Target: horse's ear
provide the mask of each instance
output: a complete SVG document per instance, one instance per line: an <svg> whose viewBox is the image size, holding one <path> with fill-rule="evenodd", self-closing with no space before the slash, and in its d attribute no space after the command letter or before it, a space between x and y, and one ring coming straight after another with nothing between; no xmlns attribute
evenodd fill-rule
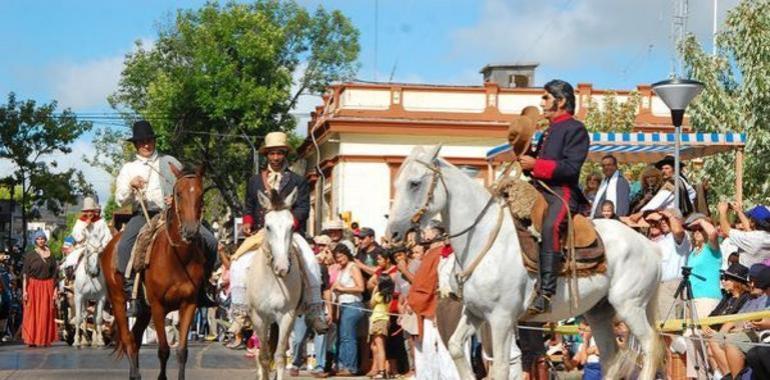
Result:
<svg viewBox="0 0 770 380"><path fill-rule="evenodd" d="M298 188L295 187L290 193L284 200L284 203L286 207L290 209L296 201L298 197Z"/></svg>
<svg viewBox="0 0 770 380"><path fill-rule="evenodd" d="M203 177L205 173L205 165L200 165L196 170L196 175L199 177Z"/></svg>
<svg viewBox="0 0 770 380"><path fill-rule="evenodd" d="M271 210L272 208L272 203L268 197L268 196L263 193L263 192L259 191L258 193L257 191L257 196L260 206L265 210Z"/></svg>
<svg viewBox="0 0 770 380"><path fill-rule="evenodd" d="M168 164L170 168L170 169L177 179L178 178L182 176L182 172L181 169L176 167L173 163L169 162Z"/></svg>
<svg viewBox="0 0 770 380"><path fill-rule="evenodd" d="M430 157L430 161L433 161L437 159L439 155L440 151L442 147L442 144L439 144L435 146L429 151L428 152L428 157Z"/></svg>

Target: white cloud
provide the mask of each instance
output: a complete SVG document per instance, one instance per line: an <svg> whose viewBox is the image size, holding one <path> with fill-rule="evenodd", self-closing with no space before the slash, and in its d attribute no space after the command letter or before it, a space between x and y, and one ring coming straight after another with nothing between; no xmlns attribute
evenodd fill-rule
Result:
<svg viewBox="0 0 770 380"><path fill-rule="evenodd" d="M78 169L82 171L87 182L91 184L99 198L100 203L104 204L109 197L111 184L113 179L108 173L99 168L92 167L83 161L84 156L91 158L96 152L94 147L86 137L81 137L71 145L72 151L70 154L54 154L43 157L43 161L50 163L55 161L57 166L51 170L56 173L65 171L72 168ZM0 173L11 173L16 167L10 161L0 159Z"/></svg>
<svg viewBox="0 0 770 380"><path fill-rule="evenodd" d="M50 66L46 73L51 85L54 98L58 100L61 106L73 108L107 107L107 96L116 90L124 65L125 53L136 51L136 46L133 42L126 52L115 56L98 58L78 63L61 62ZM143 49L148 50L154 45L155 40L150 38L140 38Z"/></svg>
<svg viewBox="0 0 770 380"><path fill-rule="evenodd" d="M601 65L603 59L621 54L627 57L652 45L660 52L670 55L672 51L670 35L673 6L671 0L626 1L610 0L568 0L533 2L522 1L486 0L482 7L481 15L476 25L456 30L452 36L455 48L452 54L456 56L481 56L493 62L534 61L556 68L569 68L591 64ZM688 31L695 33L706 46L710 46L712 17L712 1L689 1ZM726 10L735 6L739 0L723 0L719 3L720 23L724 18Z"/></svg>
<svg viewBox="0 0 770 380"><path fill-rule="evenodd" d="M124 56L104 58L90 61L80 64L60 64L51 69L52 90L55 97L63 107L84 108L108 105L106 99L117 87L123 65Z"/></svg>

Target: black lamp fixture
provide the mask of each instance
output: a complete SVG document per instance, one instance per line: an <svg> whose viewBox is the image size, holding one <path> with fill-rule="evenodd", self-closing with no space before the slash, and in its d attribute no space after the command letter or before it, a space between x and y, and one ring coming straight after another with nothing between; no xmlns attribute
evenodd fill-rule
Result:
<svg viewBox="0 0 770 380"><path fill-rule="evenodd" d="M689 104L696 96L702 92L704 85L699 81L677 78L657 82L652 85L652 89L661 99L671 111L672 122L675 127L681 127L685 110Z"/></svg>
<svg viewBox="0 0 770 380"><path fill-rule="evenodd" d="M677 78L673 78L652 84L652 89L661 99L666 105L670 109L672 122L675 128L675 150L674 154L675 162L675 178L680 181L680 155L681 127L685 110L689 104L695 97L701 93L704 88L703 83L693 80ZM675 187L675 205L679 210L679 187L677 183Z"/></svg>

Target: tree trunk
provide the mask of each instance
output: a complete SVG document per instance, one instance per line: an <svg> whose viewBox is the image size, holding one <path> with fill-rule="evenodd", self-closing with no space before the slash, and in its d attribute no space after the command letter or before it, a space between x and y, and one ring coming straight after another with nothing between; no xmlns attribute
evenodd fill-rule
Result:
<svg viewBox="0 0 770 380"><path fill-rule="evenodd" d="M20 206L22 221L21 248L21 252L23 256L26 251L27 241L27 211L26 207L27 201L26 196L27 190L23 174L21 180L22 184L22 189Z"/></svg>

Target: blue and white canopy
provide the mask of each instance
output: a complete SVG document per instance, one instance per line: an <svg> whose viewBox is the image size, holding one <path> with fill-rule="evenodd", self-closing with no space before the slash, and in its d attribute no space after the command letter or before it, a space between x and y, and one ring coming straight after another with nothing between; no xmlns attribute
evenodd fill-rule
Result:
<svg viewBox="0 0 770 380"><path fill-rule="evenodd" d="M591 142L588 159L599 162L604 155L611 154L621 162L655 162L667 155L673 155L675 146L675 133L611 132L590 132ZM681 159L686 160L707 156L743 147L746 142L746 133L681 133ZM493 161L506 161L512 158L511 149L508 144L504 144L487 151L487 159ZM537 132L533 138L533 146L540 139L541 133Z"/></svg>

